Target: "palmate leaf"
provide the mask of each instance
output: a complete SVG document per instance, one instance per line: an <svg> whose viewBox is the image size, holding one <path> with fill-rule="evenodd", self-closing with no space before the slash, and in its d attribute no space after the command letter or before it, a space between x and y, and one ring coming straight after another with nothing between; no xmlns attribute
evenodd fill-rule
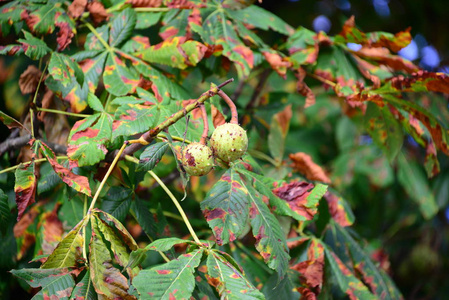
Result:
<svg viewBox="0 0 449 300"><path fill-rule="evenodd" d="M192 30L199 34L204 42L213 45L220 45L223 49L222 54L235 63L239 78L247 76L254 65L254 55L251 49L246 46L241 40L235 30L231 21L227 19L226 15L223 10L216 10L207 16L202 27L192 23Z"/></svg>
<svg viewBox="0 0 449 300"><path fill-rule="evenodd" d="M74 267L78 264L77 261L82 255L82 250L84 246L84 239L81 231L84 230L86 223L84 218L70 231L58 245L50 255L45 262L41 267L43 269L51 269L69 267Z"/></svg>
<svg viewBox="0 0 449 300"><path fill-rule="evenodd" d="M387 106L381 107L373 103L369 103L365 115L365 127L375 143L379 146L388 158L391 163L399 152L403 143L404 135L401 127L398 121L394 117Z"/></svg>
<svg viewBox="0 0 449 300"><path fill-rule="evenodd" d="M196 41L186 41L186 37L174 37L159 44L152 46L140 52L133 53L134 55L148 62L162 64L181 69L185 69L189 66L195 66L203 57L207 49L207 47Z"/></svg>
<svg viewBox="0 0 449 300"><path fill-rule="evenodd" d="M178 258L159 266L147 270L143 270L133 279L133 284L141 295L141 299L189 299L195 287L194 269L200 264L204 249L198 249L189 253L180 255Z"/></svg>
<svg viewBox="0 0 449 300"><path fill-rule="evenodd" d="M261 300L265 298L262 293L253 286L245 277L240 270L226 260L225 258L215 251L210 251L207 260L207 269L208 273L206 276L210 284L213 285L219 294L223 299L237 299L241 300L246 299L257 299Z"/></svg>
<svg viewBox="0 0 449 300"><path fill-rule="evenodd" d="M398 179L406 192L419 207L421 213L425 219L430 219L435 216L438 211L438 206L435 200L435 198L423 173L419 167L415 162L407 160L402 152L398 157Z"/></svg>
<svg viewBox="0 0 449 300"><path fill-rule="evenodd" d="M11 273L15 276L27 282L32 287L34 288L43 287L32 299L37 300L41 300L54 298L61 299L69 299L75 283L69 269L65 268L61 268L59 269L27 269L11 270Z"/></svg>
<svg viewBox="0 0 449 300"><path fill-rule="evenodd" d="M17 220L20 220L28 206L35 202L35 195L37 186L37 182L35 172L35 165L34 161L26 165L20 164L15 173L15 182L14 189L16 196L16 202L18 210L18 215Z"/></svg>
<svg viewBox="0 0 449 300"><path fill-rule="evenodd" d="M82 281L78 282L73 290L72 294L70 298L70 299L81 300L95 300L97 299L97 295L93 286L90 276L90 271L88 270L81 280Z"/></svg>
<svg viewBox="0 0 449 300"><path fill-rule="evenodd" d="M357 269L353 271L361 275L361 279L365 282L373 293L380 298L385 299L403 299L399 291L394 284L392 284L391 280L385 280L388 275L376 268L369 256L355 240L350 235L346 230L334 222L331 222L324 235L324 239L326 243L342 261L347 266L353 266Z"/></svg>
<svg viewBox="0 0 449 300"><path fill-rule="evenodd" d="M92 235L90 243L89 263L91 275L91 279L97 293L110 298L129 298L128 290L129 288L126 277L120 273L120 271L113 266L108 247L102 237L101 231L98 222L100 222L96 217L92 216L91 219L92 230Z"/></svg>
<svg viewBox="0 0 449 300"><path fill-rule="evenodd" d="M262 256L269 267L277 271L281 280L284 277L285 273L288 268L288 262L290 258L286 242L286 238L281 226L275 216L271 213L269 209L262 199L262 195L257 192L252 186L247 185L250 210L250 221L252 228L252 233L256 240L256 248Z"/></svg>
<svg viewBox="0 0 449 300"><path fill-rule="evenodd" d="M235 240L242 232L246 225L249 218L249 208L250 200L248 195L248 191L236 170L231 168L225 173L222 176L211 189L206 196L205 200L201 202L201 208L205 217L214 233L218 245L222 245Z"/></svg>

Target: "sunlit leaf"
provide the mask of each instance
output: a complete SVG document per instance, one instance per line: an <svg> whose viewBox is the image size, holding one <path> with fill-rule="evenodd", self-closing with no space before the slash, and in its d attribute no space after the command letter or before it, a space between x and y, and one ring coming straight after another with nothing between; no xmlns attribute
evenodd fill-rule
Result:
<svg viewBox="0 0 449 300"><path fill-rule="evenodd" d="M138 104L127 103L122 105L117 109L115 113L114 130L112 134L114 138L123 135L129 136L137 133L141 133L149 130L156 125L156 123L158 120L158 111L155 105L151 106Z"/></svg>
<svg viewBox="0 0 449 300"><path fill-rule="evenodd" d="M105 87L110 93L116 96L122 96L134 91L137 86L139 82L140 78L139 74L134 69L127 66L126 62L115 53L110 53L107 58L105 67L103 75L103 79Z"/></svg>
<svg viewBox="0 0 449 300"><path fill-rule="evenodd" d="M84 244L84 238L81 231L85 229L85 220L83 219L70 231L58 245L50 255L47 259L45 263L40 267L43 269L48 269L68 267L73 267L77 266L78 262L82 255Z"/></svg>
<svg viewBox="0 0 449 300"><path fill-rule="evenodd" d="M53 52L50 59L49 63L48 70L50 74L55 80L60 82L66 88L71 82L75 78L78 84L82 85L84 81L84 74L79 65L66 55L55 52Z"/></svg>
<svg viewBox="0 0 449 300"><path fill-rule="evenodd" d="M134 28L136 24L136 11L130 8L127 8L114 17L110 24L111 24L109 39L109 46L118 46L124 41L128 39L131 35Z"/></svg>
<svg viewBox="0 0 449 300"><path fill-rule="evenodd" d="M176 259L161 265L147 270L143 270L134 278L133 283L141 295L141 299L189 299L195 286L194 269L199 265L204 249L198 249L186 254L182 254Z"/></svg>

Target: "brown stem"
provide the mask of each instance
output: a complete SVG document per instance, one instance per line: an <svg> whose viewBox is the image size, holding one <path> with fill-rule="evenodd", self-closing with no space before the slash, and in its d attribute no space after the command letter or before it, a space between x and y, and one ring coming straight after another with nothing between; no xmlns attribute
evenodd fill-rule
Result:
<svg viewBox="0 0 449 300"><path fill-rule="evenodd" d="M315 74L309 73L307 73L307 75L320 81L321 81L321 82L333 87L337 84L327 79Z"/></svg>
<svg viewBox="0 0 449 300"><path fill-rule="evenodd" d="M219 85L212 84L210 89L202 94L195 102L188 105L181 110L173 114L167 119L161 123L157 126L141 135L139 139L141 139L149 143L161 132L182 118L188 113L213 96L217 94L220 90L220 88L228 84L235 79L231 78ZM139 143L135 143L127 147L121 156L121 160L127 155L131 155L145 145ZM113 158L117 152L112 152Z"/></svg>
<svg viewBox="0 0 449 300"><path fill-rule="evenodd" d="M231 110L231 119L230 123L234 124L238 124L238 116L237 109L234 103L229 97L228 95L221 90L219 90L217 94L223 99L230 108Z"/></svg>
<svg viewBox="0 0 449 300"><path fill-rule="evenodd" d="M204 104L201 104L200 107L202 115L203 123L204 127L202 135L200 141L201 144L206 145L209 131L209 126L207 112Z"/></svg>

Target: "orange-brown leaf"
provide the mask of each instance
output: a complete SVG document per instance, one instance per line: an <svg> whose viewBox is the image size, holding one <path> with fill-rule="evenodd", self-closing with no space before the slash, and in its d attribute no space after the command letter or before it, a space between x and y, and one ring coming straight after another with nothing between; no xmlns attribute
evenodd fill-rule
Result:
<svg viewBox="0 0 449 300"><path fill-rule="evenodd" d="M107 19L108 19L109 15L101 2L95 1L93 1L87 5L87 8L94 23L98 24Z"/></svg>
<svg viewBox="0 0 449 300"><path fill-rule="evenodd" d="M213 124L215 128L216 128L221 125L225 123L226 123L226 121L222 113L213 105L211 105L211 112Z"/></svg>
<svg viewBox="0 0 449 300"><path fill-rule="evenodd" d="M312 158L304 152L299 152L294 154L290 154L289 157L293 163L292 165L293 169L305 175L308 180L319 181L329 184L331 181L324 171L322 167L313 162Z"/></svg>
<svg viewBox="0 0 449 300"><path fill-rule="evenodd" d="M24 94L33 93L35 92L42 73L41 72L40 70L33 65L29 65L27 69L20 75L19 80L19 87L23 95Z"/></svg>
<svg viewBox="0 0 449 300"><path fill-rule="evenodd" d="M74 0L68 8L68 12L67 13L71 18L76 19L80 17L83 13L85 10L87 4L87 0Z"/></svg>

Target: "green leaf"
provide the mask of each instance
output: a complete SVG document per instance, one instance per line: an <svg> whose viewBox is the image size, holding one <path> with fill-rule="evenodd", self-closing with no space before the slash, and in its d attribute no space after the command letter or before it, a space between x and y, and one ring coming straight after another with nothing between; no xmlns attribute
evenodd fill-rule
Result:
<svg viewBox="0 0 449 300"><path fill-rule="evenodd" d="M8 196L4 193L2 189L0 189L0 232L4 235L8 226L11 215L11 211L8 204Z"/></svg>
<svg viewBox="0 0 449 300"><path fill-rule="evenodd" d="M355 266L356 270L354 271L361 275L363 281L368 285L370 289L375 295L384 299L403 299L397 288L388 281L386 281L382 275L383 272L376 267L367 253L362 248L350 235L347 230L332 221L324 234L324 239L326 243L339 257L345 264L347 266Z"/></svg>
<svg viewBox="0 0 449 300"><path fill-rule="evenodd" d="M156 125L156 123L158 120L158 111L155 105L150 106L139 104L133 104L130 103L121 105L116 111L115 116L113 136L114 139L120 136L129 136L137 133L141 133L149 130Z"/></svg>
<svg viewBox="0 0 449 300"><path fill-rule="evenodd" d="M283 158L285 146L285 140L287 136L290 124L290 120L292 116L291 105L287 105L284 110L280 112L273 115L272 120L270 126L270 131L268 137L268 145L270 152L272 156L277 162L282 162Z"/></svg>
<svg viewBox="0 0 449 300"><path fill-rule="evenodd" d="M334 278L334 280L342 292L356 299L379 299L374 295L373 295L365 285L349 270L335 253L331 251L327 245L323 244L326 260L329 264L330 270Z"/></svg>
<svg viewBox="0 0 449 300"><path fill-rule="evenodd" d="M219 295L224 299L236 299L243 300L257 299L261 300L265 298L262 293L253 286L238 269L230 263L223 257L213 250L208 255L207 260L208 276L209 282L212 282Z"/></svg>
<svg viewBox="0 0 449 300"><path fill-rule="evenodd" d="M247 24L249 24L261 29L266 30L271 29L278 32L290 36L294 31L294 29L280 18L274 14L256 5L252 5L240 10L226 10L232 17L241 21Z"/></svg>
<svg viewBox="0 0 449 300"><path fill-rule="evenodd" d="M166 151L169 147L168 143L164 142L159 142L154 144L147 147L142 153L140 157L139 164L136 170L139 171L147 171L151 170L159 163Z"/></svg>
<svg viewBox="0 0 449 300"><path fill-rule="evenodd" d="M136 29L145 29L150 27L158 23L163 13L159 12L140 12L137 14Z"/></svg>
<svg viewBox="0 0 449 300"><path fill-rule="evenodd" d="M159 251L165 252L172 248L174 245L186 243L195 244L191 241L173 237L171 238L165 238L159 239L146 246L146 249L150 250Z"/></svg>
<svg viewBox="0 0 449 300"><path fill-rule="evenodd" d="M262 199L262 195L255 190L252 186L247 185L249 203L250 205L250 221L252 228L252 233L256 240L256 248L270 268L271 268L278 272L280 279L284 277L285 273L288 268L289 257L285 234L280 225L279 222L269 209Z"/></svg>
<svg viewBox="0 0 449 300"><path fill-rule="evenodd" d="M418 165L412 161L408 161L403 154L399 154L397 159L398 165L398 179L408 195L416 202L424 218L428 220L434 217L438 211L438 207L433 194L424 175Z"/></svg>
<svg viewBox="0 0 449 300"><path fill-rule="evenodd" d="M88 95L87 102L90 107L94 110L100 112L105 112L104 108L101 102L98 98L94 93L89 93Z"/></svg>
<svg viewBox="0 0 449 300"><path fill-rule="evenodd" d="M150 212L148 207L144 204L142 200L137 197L135 197L133 204L133 208L132 208L136 215L136 218L138 222L147 236L152 240L155 240L158 236L158 231L160 219L159 218L157 223L152 213Z"/></svg>
<svg viewBox="0 0 449 300"><path fill-rule="evenodd" d="M247 223L249 215L249 198L248 191L242 181L237 171L233 169L229 169L211 189L206 196L205 200L201 202L201 208L205 217L213 231L218 244L223 245L236 239L241 234Z"/></svg>
<svg viewBox="0 0 449 300"><path fill-rule="evenodd" d="M129 259L129 254L128 250L126 246L123 242L115 233L112 227L110 227L107 223L97 217L97 225L99 230L102 234L105 240L107 240L110 244L110 248L114 255L114 257L118 264L124 267L128 265Z"/></svg>
<svg viewBox="0 0 449 300"><path fill-rule="evenodd" d="M29 18L33 20L33 22L29 22L29 26L32 31L39 34L44 35L49 34L53 32L55 28L56 18L56 13L60 14L64 12L61 8L61 5L57 5L53 2L49 2L44 5L37 6L38 9L33 9L29 16Z"/></svg>
<svg viewBox="0 0 449 300"><path fill-rule="evenodd" d="M195 285L194 270L200 264L204 249L198 249L189 253L180 255L178 258L159 266L147 270L143 270L133 279L133 284L141 295L141 299L189 299L194 289Z"/></svg>
<svg viewBox="0 0 449 300"><path fill-rule="evenodd" d="M73 290L72 294L70 298L70 299L81 300L95 300L97 299L97 295L94 289L90 276L90 272L88 269L87 271L83 277L80 282L78 282Z"/></svg>
<svg viewBox="0 0 449 300"><path fill-rule="evenodd" d="M287 47L291 55L291 59L293 63L297 66L307 64L312 64L316 61L318 53L317 41L315 39L316 33L310 30L300 26L287 40Z"/></svg>
<svg viewBox="0 0 449 300"><path fill-rule="evenodd" d="M374 103L370 102L367 107L365 115L365 127L375 143L380 147L391 163L399 152L402 146L404 137L402 129L398 121L394 117L387 106L380 107Z"/></svg>
<svg viewBox="0 0 449 300"><path fill-rule="evenodd" d="M31 287L35 288L41 287L43 288L32 298L37 300L54 298L61 299L66 299L68 300L75 284L69 269L65 268L59 269L25 269L13 270L10 272L15 276L27 282Z"/></svg>
<svg viewBox="0 0 449 300"><path fill-rule="evenodd" d="M123 222L130 208L131 204L131 198L133 191L130 189L119 186L112 186L108 191L106 195L102 197L102 207L101 205L102 210L112 215L116 218L121 222Z"/></svg>
<svg viewBox="0 0 449 300"><path fill-rule="evenodd" d="M105 87L112 95L117 96L122 96L135 91L135 88L139 85L140 77L138 73L134 68L130 68L116 53L110 53L107 58L105 68L104 67L103 79Z"/></svg>
<svg viewBox="0 0 449 300"><path fill-rule="evenodd" d="M227 19L225 12L222 10L216 10L207 17L203 23L203 27L201 28L192 25L192 30L200 34L204 42L213 45L219 45L223 47L223 51L222 54L234 63L238 73L239 78L248 76L254 65L254 55L251 49L249 48L243 43L234 29L231 21Z"/></svg>
<svg viewBox="0 0 449 300"><path fill-rule="evenodd" d="M14 190L16 194L16 202L18 210L18 215L17 220L20 220L28 206L35 202L35 194L37 186L37 182L35 174L35 163L33 162L26 165L21 164L16 170L15 175L15 181Z"/></svg>
<svg viewBox="0 0 449 300"><path fill-rule="evenodd" d="M134 239L133 238L124 226L124 225L111 215L105 212L98 209L94 209L94 213L95 212L102 214L105 220L113 223L122 240L126 243L131 250L135 250L139 248L138 247Z"/></svg>
<svg viewBox="0 0 449 300"><path fill-rule="evenodd" d="M35 37L30 33L26 31L23 31L25 39L18 39L18 42L20 42L25 51L25 54L33 60L38 60L45 56L48 53L52 51L43 40L39 39Z"/></svg>
<svg viewBox="0 0 449 300"><path fill-rule="evenodd" d="M78 64L69 57L63 54L57 53L58 52L53 52L50 59L49 63L48 70L50 74L55 80L60 82L66 88L71 82L75 78L79 85L83 86L84 80L84 74Z"/></svg>
<svg viewBox="0 0 449 300"><path fill-rule="evenodd" d="M127 40L131 36L133 31L136 24L136 14L135 10L131 8L127 8L114 17L114 18L110 24L111 24L109 39L109 46L115 47L121 45L123 41Z"/></svg>
<svg viewBox="0 0 449 300"><path fill-rule="evenodd" d="M183 37L174 37L159 44L152 46L140 52L133 54L147 62L162 64L181 69L185 69L189 66L196 66L203 57L207 49L207 47L196 41L188 41Z"/></svg>
<svg viewBox="0 0 449 300"><path fill-rule="evenodd" d="M104 112L100 114L97 114L77 122L73 127L69 139L69 143L67 151L67 154L70 160L76 162L78 166L82 166L93 165L104 159L107 152L106 146L112 138L112 117Z"/></svg>
<svg viewBox="0 0 449 300"><path fill-rule="evenodd" d="M93 231L90 243L89 263L91 275L91 279L97 293L102 294L110 298L123 298L128 295L128 291L129 287L125 276L121 274L119 270L113 267L110 254L105 242L102 237L97 218L91 216L91 223Z"/></svg>
<svg viewBox="0 0 449 300"><path fill-rule="evenodd" d="M69 232L53 251L41 267L43 269L49 269L69 267L74 267L78 265L78 261L82 256L83 249L84 245L84 238L81 231L85 229L85 219L83 219Z"/></svg>

